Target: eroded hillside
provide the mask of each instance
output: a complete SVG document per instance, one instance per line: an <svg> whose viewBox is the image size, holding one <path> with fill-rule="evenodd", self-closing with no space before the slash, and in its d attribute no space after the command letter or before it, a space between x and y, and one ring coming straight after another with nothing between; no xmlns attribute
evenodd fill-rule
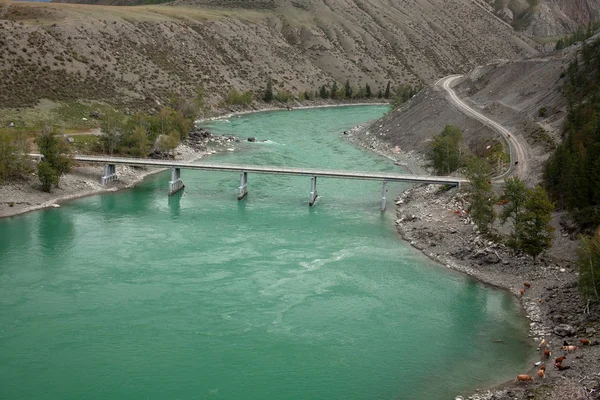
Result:
<svg viewBox="0 0 600 400"><path fill-rule="evenodd" d="M573 32L581 25L587 25L597 21L600 17L600 0L486 0L493 8L497 15L514 26L528 36L539 38L563 36Z"/></svg>
<svg viewBox="0 0 600 400"><path fill-rule="evenodd" d="M568 49L540 58L532 58L514 61L498 61L476 68L466 75L453 89L476 110L506 127L517 137L526 144L528 162L531 168L529 176L525 179L538 183L541 177L543 164L561 140L562 127L567 114L567 101L563 88L569 62L575 57L577 45ZM426 153L432 137L440 133L447 123L458 127L463 131L464 140L472 151L480 153L496 142L503 142L499 134L480 122L466 115L448 101L447 93L439 87L429 87L400 108L389 113L385 118L371 126L364 140L369 146L376 146L377 141L384 141L391 148L397 146L404 152Z"/></svg>
<svg viewBox="0 0 600 400"><path fill-rule="evenodd" d="M384 88L389 79L393 83L429 83L450 72L465 72L475 66L497 58L515 58L535 53L533 47L516 35L512 29L478 4L464 0L411 1L408 5L386 0L338 1L307 0L300 3L277 0L277 8L223 9L176 6L109 7L66 4L16 3L0 3L0 107L34 106L41 97L54 100L93 99L137 107L153 107L165 101L171 93L193 95L200 83L205 88L209 101L216 102L230 89L259 91L271 77L277 89L285 89L293 93L315 89L334 80L368 84L375 89Z"/></svg>

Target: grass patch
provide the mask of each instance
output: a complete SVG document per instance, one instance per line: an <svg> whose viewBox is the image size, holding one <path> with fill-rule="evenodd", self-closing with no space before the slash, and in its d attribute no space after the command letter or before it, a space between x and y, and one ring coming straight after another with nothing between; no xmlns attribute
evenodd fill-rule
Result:
<svg viewBox="0 0 600 400"><path fill-rule="evenodd" d="M35 107L29 108L8 108L0 109L0 127L8 127L12 122L15 126L12 128L15 132L30 133L37 133L43 124L49 122L60 127L64 133L70 133L84 131L100 127L100 121L90 117L90 112L95 111L105 114L114 108L107 104L96 102L79 102L75 101L63 102L56 102L48 100L42 100Z"/></svg>
<svg viewBox="0 0 600 400"><path fill-rule="evenodd" d="M70 144L75 151L86 154L91 154L97 152L101 147L100 141L98 136L94 135L69 135L74 141Z"/></svg>

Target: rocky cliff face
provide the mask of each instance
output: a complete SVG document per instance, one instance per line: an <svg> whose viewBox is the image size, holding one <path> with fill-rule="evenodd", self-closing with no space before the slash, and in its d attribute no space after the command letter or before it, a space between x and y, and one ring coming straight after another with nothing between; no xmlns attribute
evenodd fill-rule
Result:
<svg viewBox="0 0 600 400"><path fill-rule="evenodd" d="M600 0L486 0L493 8L497 16L510 23L518 30L530 37L542 38L563 36L573 32L581 25L586 25L600 20Z"/></svg>
<svg viewBox="0 0 600 400"><path fill-rule="evenodd" d="M355 85L369 83L375 92L389 81L414 85L431 82L449 73L463 72L494 58L512 59L536 52L530 44L478 3L465 0L415 0L408 3L386 0L306 0L301 2L276 0L276 8L198 8L182 2L179 6L110 7L47 3L0 3L0 107L31 106L43 97L56 100L91 99L148 108L163 102L174 92L192 96L198 85L202 84L210 101L217 102L232 88L259 92L272 77L276 90L284 89L294 93L316 89L322 85L349 80ZM206 4L212 0L196 0Z"/></svg>

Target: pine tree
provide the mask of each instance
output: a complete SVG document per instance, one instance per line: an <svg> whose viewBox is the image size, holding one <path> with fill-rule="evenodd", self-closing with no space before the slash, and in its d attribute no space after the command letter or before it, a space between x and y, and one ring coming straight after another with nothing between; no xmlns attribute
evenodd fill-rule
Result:
<svg viewBox="0 0 600 400"><path fill-rule="evenodd" d="M369 84L367 83L365 86L365 94L366 98L371 98L372 96L372 92Z"/></svg>
<svg viewBox="0 0 600 400"><path fill-rule="evenodd" d="M351 99L352 97L353 92L350 83L348 79L345 84L345 96L347 99Z"/></svg>
<svg viewBox="0 0 600 400"><path fill-rule="evenodd" d="M274 96L273 92L272 81L273 80L269 79L263 95L263 101L269 103L273 100Z"/></svg>
<svg viewBox="0 0 600 400"><path fill-rule="evenodd" d="M337 83L335 80L332 85L331 92L331 97L332 99L336 99L338 96L338 88Z"/></svg>
<svg viewBox="0 0 600 400"><path fill-rule="evenodd" d="M384 98L389 99L391 95L391 83L392 82L388 81L385 91L384 96Z"/></svg>
<svg viewBox="0 0 600 400"><path fill-rule="evenodd" d="M552 233L554 229L550 224L554 207L549 198L547 192L539 186L534 189L528 191L527 199L525 203L524 211L521 221L521 228L519 246L524 252L532 256L535 262L539 254L551 246Z"/></svg>
<svg viewBox="0 0 600 400"><path fill-rule="evenodd" d="M319 95L322 99L326 99L330 97L330 94L325 85L323 85L320 90Z"/></svg>

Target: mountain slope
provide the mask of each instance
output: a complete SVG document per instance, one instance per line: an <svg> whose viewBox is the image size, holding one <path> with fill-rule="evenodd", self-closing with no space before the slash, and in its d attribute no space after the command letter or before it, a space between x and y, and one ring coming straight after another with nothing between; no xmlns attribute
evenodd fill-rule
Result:
<svg viewBox="0 0 600 400"><path fill-rule="evenodd" d="M581 25L587 25L597 21L600 17L600 0L486 0L494 9L497 15L513 25L525 35L538 38L564 36L575 31Z"/></svg>
<svg viewBox="0 0 600 400"><path fill-rule="evenodd" d="M297 92L315 89L334 80L368 84L373 88L384 88L387 82L415 84L430 82L450 72L463 72L494 58L516 58L536 52L531 45L517 36L511 28L476 3L466 0L413 0L403 4L390 0L306 0L300 3L284 0L277 0L275 8L242 9L238 8L224 9L172 6L113 7L47 3L0 3L0 27L4 35L0 39L0 107L32 106L41 98L60 100L79 99L94 99L141 108L150 108L166 100L171 93L193 94L199 84L204 86L210 102L218 101L231 88L259 91L271 77L276 88Z"/></svg>

